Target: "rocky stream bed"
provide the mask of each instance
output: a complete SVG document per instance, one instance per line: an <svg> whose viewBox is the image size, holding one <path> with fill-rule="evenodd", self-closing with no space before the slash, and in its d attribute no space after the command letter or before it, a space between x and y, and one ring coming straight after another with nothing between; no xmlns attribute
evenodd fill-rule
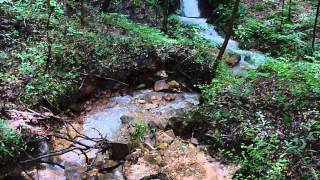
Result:
<svg viewBox="0 0 320 180"><path fill-rule="evenodd" d="M92 149L84 154L78 150L74 150L55 157L51 161L63 166L63 168L56 165L43 164L40 169L27 172L37 179L45 180L80 179L126 179L130 180L149 179L230 179L237 169L235 165L228 165L221 163L210 156L206 152L206 147L201 145L196 138L183 139L176 135L171 127L170 118L180 116L195 106L199 104L199 95L195 92L178 92L178 89L169 89L169 85L162 81L156 81L154 89L137 90L127 95L112 94L103 91L97 101L89 101L86 103L86 110L72 122L75 129L65 127L59 131L74 137L79 132L84 136L76 138L79 142L88 145L93 145L93 142L83 137L98 138L104 138L109 141L110 149L102 152L101 149ZM55 150L66 148L71 143L65 140L56 138L52 143L50 148L48 143L41 147L43 152L47 151L51 148Z"/></svg>

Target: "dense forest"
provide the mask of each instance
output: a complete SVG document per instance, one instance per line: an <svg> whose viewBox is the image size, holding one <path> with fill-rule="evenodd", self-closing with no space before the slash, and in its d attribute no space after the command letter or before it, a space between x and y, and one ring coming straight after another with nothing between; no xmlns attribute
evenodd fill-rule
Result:
<svg viewBox="0 0 320 180"><path fill-rule="evenodd" d="M0 179L78 180L87 179L145 180L149 179L170 180L198 179L211 180L238 179L320 179L320 0L98 0L0 0Z"/></svg>

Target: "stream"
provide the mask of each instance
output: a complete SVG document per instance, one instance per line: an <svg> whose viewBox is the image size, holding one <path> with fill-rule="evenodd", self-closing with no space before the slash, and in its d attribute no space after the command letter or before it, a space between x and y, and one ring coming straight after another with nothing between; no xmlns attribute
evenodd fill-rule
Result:
<svg viewBox="0 0 320 180"><path fill-rule="evenodd" d="M54 161L66 167L65 169L52 165L43 165L43 168L33 172L35 179L46 180L85 179L111 179L120 180L124 179L133 180L138 180L148 176L164 172L175 179L230 179L230 172L234 172L236 166L231 166L223 165L214 159L204 153L194 145L183 140L175 136L172 130L164 132L164 128L170 117L174 117L186 111L199 104L199 95L194 92L156 92L150 88L146 90L138 90L129 95L122 96L116 95L111 97L107 96L103 97L92 105L92 109L78 118L77 121L83 121L83 124L74 124L75 127L85 135L92 138L98 138L102 136L113 142L121 143L130 141L133 126L138 123L143 124L150 127L155 126L161 130L156 133L155 137L151 137L151 133L145 133L144 138L144 142L150 148L140 147L135 149L132 154L139 153L139 159L135 164L123 165L109 173L102 173L94 174L86 172L85 162L85 158L79 151L75 150L64 154L54 159ZM95 164L104 164L105 167L116 162L105 159L110 159L108 154L101 154L96 150L92 150L86 155L91 159L95 159ZM66 141L54 141L55 148L63 147L67 146ZM80 142L90 145L91 142L84 139Z"/></svg>
<svg viewBox="0 0 320 180"><path fill-rule="evenodd" d="M204 38L220 47L224 41L224 37L218 34L215 26L207 23L207 19L201 17L201 12L199 7L198 0L181 0L181 8L184 16L179 16L180 21L186 24L191 24L197 26L200 30L200 35ZM251 69L256 67L264 63L267 59L267 57L261 54L251 51L239 49L239 43L234 40L230 39L227 46L226 51L233 54L237 54L241 56L240 62L232 69L234 74L238 74L247 69Z"/></svg>
<svg viewBox="0 0 320 180"><path fill-rule="evenodd" d="M175 93L155 92L152 90L140 90L135 92L131 95L107 97L101 99L94 103L92 109L79 118L84 123L82 124L74 125L85 135L92 138L98 138L102 135L111 141L118 142L124 141L125 142L130 141L130 136L127 128L129 124L139 123L150 124L150 120L154 123L162 123L166 119L174 116L182 109L187 110L198 104L199 105L198 94L185 92L183 93ZM46 168L38 170L39 179L46 180L81 179L85 169L82 165L85 164L85 158L79 151L73 151L62 155L56 160L62 165L64 165L66 169L64 170L56 166L46 165ZM102 179L125 179L119 169L117 169L112 173L104 175ZM97 150L93 150L87 154L90 159L98 155ZM55 142L55 146L66 146L64 141L60 142ZM82 142L90 145L91 142L84 140Z"/></svg>
<svg viewBox="0 0 320 180"><path fill-rule="evenodd" d="M132 155L137 155L136 159L134 163L128 160L122 165L108 173L86 172L86 157L76 150L63 154L53 160L66 167L64 169L54 165L45 165L36 172L35 169L32 173L35 179L46 180L62 180L69 179L73 180L84 179L95 179L138 180L155 174L164 173L175 179L192 179L219 180L230 179L237 168L237 165L225 165L216 160L205 153L197 147L197 142L189 142L176 137L172 131L165 129L168 119L191 109L199 104L199 94L192 92L174 92L170 91L162 92L157 92L151 89L137 90L129 95L116 95L100 97L98 101L93 103L90 109L75 121L83 123L75 123L74 126L86 136L93 138L98 138L102 136L112 142L122 143L131 142L132 133L135 131L135 126L140 125L140 127L155 127L160 130L153 137L150 132L143 135L144 142L134 149ZM199 27L201 36L219 46L223 44L224 38L217 33L214 26L207 23L207 19L201 17L201 13L198 4L198 0L181 0L181 6L184 16L178 16L183 23L195 25ZM258 53L240 49L238 41L230 40L226 50L241 56L241 60L233 69L233 73L238 73L246 69L254 68L260 64L265 63L266 57ZM104 167L117 162L111 161L109 152L102 154L96 150L91 150L87 155L89 159L95 158L96 164L103 164ZM63 141L55 141L54 148L64 147L68 144ZM84 139L79 139L83 144L92 145L92 142ZM47 144L42 149L48 149Z"/></svg>

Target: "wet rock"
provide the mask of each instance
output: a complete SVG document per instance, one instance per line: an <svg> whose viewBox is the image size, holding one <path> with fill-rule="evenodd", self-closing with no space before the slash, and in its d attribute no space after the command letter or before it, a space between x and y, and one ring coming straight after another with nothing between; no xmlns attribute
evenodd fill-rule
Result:
<svg viewBox="0 0 320 180"><path fill-rule="evenodd" d="M126 160L132 162L133 164L137 163L138 160L143 154L141 149L135 149L134 152L133 152L126 157Z"/></svg>
<svg viewBox="0 0 320 180"><path fill-rule="evenodd" d="M160 81L156 81L154 85L154 90L158 92L159 91L168 90L169 88L169 86L166 82L166 80L158 80Z"/></svg>
<svg viewBox="0 0 320 180"><path fill-rule="evenodd" d="M165 70L161 70L157 72L156 71L155 76L158 77L163 78L167 78L168 76L167 72Z"/></svg>
<svg viewBox="0 0 320 180"><path fill-rule="evenodd" d="M156 148L149 142L145 142L145 146L146 146L148 150L156 150Z"/></svg>
<svg viewBox="0 0 320 180"><path fill-rule="evenodd" d="M192 144L197 145L199 145L199 143L197 139L195 138L191 138L190 140Z"/></svg>
<svg viewBox="0 0 320 180"><path fill-rule="evenodd" d="M140 104L145 104L147 102L143 99L139 99L136 101Z"/></svg>
<svg viewBox="0 0 320 180"><path fill-rule="evenodd" d="M233 67L239 63L241 59L241 56L240 55L232 54L227 54L224 59L226 63L232 67Z"/></svg>
<svg viewBox="0 0 320 180"><path fill-rule="evenodd" d="M158 129L158 127L157 123L153 122L155 121L151 121L147 123L149 124L148 125L150 129Z"/></svg>
<svg viewBox="0 0 320 180"><path fill-rule="evenodd" d="M76 162L71 162L67 161L67 163L66 161L64 165L65 167L65 175L66 179L81 179L86 169L78 163Z"/></svg>
<svg viewBox="0 0 320 180"><path fill-rule="evenodd" d="M250 63L251 64L255 64L254 58L251 58L251 56L245 56L244 59L244 61Z"/></svg>
<svg viewBox="0 0 320 180"><path fill-rule="evenodd" d="M165 132L158 132L156 135L156 140L157 144L168 144L172 143L175 138L175 136L173 130L169 130Z"/></svg>
<svg viewBox="0 0 320 180"><path fill-rule="evenodd" d="M116 106L117 104L117 102L115 101L111 101L107 103L109 104L106 105L106 108L112 108Z"/></svg>
<svg viewBox="0 0 320 180"><path fill-rule="evenodd" d="M112 160L104 160L104 163L102 168L105 169L111 169L118 166L119 164L119 162Z"/></svg>
<svg viewBox="0 0 320 180"><path fill-rule="evenodd" d="M163 95L162 99L169 102L174 101L176 98L176 96L172 94L168 94L164 96Z"/></svg>
<svg viewBox="0 0 320 180"><path fill-rule="evenodd" d="M48 143L49 142L41 142L38 149L39 149L39 150L41 154L45 154L49 152L50 151L50 147Z"/></svg>
<svg viewBox="0 0 320 180"><path fill-rule="evenodd" d="M169 82L168 81L169 89L172 90L179 90L180 89L180 85L177 81L173 80Z"/></svg>
<svg viewBox="0 0 320 180"><path fill-rule="evenodd" d="M126 143L122 143L112 142L114 143L109 143L110 147L111 154L110 157L112 160L121 160L125 159L126 156L129 155L129 154L131 150L132 144L128 142Z"/></svg>
<svg viewBox="0 0 320 180"><path fill-rule="evenodd" d="M155 119L153 120L152 120L148 122L148 127L149 125L150 129L157 129L164 130L167 124L167 121L163 119Z"/></svg>
<svg viewBox="0 0 320 180"><path fill-rule="evenodd" d="M169 146L169 144L167 143L162 143L157 147L162 150L163 150L168 148Z"/></svg>
<svg viewBox="0 0 320 180"><path fill-rule="evenodd" d="M173 130L168 130L164 132L166 133L166 134L173 138L175 138L175 135Z"/></svg>
<svg viewBox="0 0 320 180"><path fill-rule="evenodd" d="M124 115L120 117L120 119L123 125L124 124L128 124L134 120L134 118L130 116L126 115Z"/></svg>
<svg viewBox="0 0 320 180"><path fill-rule="evenodd" d="M158 100L159 99L155 96L151 94L147 94L144 96L144 100L145 99L147 103L152 103Z"/></svg>
<svg viewBox="0 0 320 180"><path fill-rule="evenodd" d="M146 110L154 109L158 107L158 104L146 104L145 107Z"/></svg>

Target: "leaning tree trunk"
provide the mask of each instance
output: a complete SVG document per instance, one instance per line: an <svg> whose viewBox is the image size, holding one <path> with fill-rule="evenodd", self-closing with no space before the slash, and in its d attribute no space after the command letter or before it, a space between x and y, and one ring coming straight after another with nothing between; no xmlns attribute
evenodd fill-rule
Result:
<svg viewBox="0 0 320 180"><path fill-rule="evenodd" d="M316 13L314 25L313 31L312 44L312 49L314 52L315 48L315 44L316 34L317 30L316 32L317 27L317 23L319 15L320 7L320 0L318 2Z"/></svg>
<svg viewBox="0 0 320 180"><path fill-rule="evenodd" d="M224 53L227 47L229 41L231 37L231 35L233 31L234 22L236 18L238 11L240 3L240 0L236 0L236 1L233 8L232 15L230 21L229 28L225 37L224 42L220 49L219 53L214 63L213 69L214 75L215 78L216 74L216 73L218 66L222 59Z"/></svg>

